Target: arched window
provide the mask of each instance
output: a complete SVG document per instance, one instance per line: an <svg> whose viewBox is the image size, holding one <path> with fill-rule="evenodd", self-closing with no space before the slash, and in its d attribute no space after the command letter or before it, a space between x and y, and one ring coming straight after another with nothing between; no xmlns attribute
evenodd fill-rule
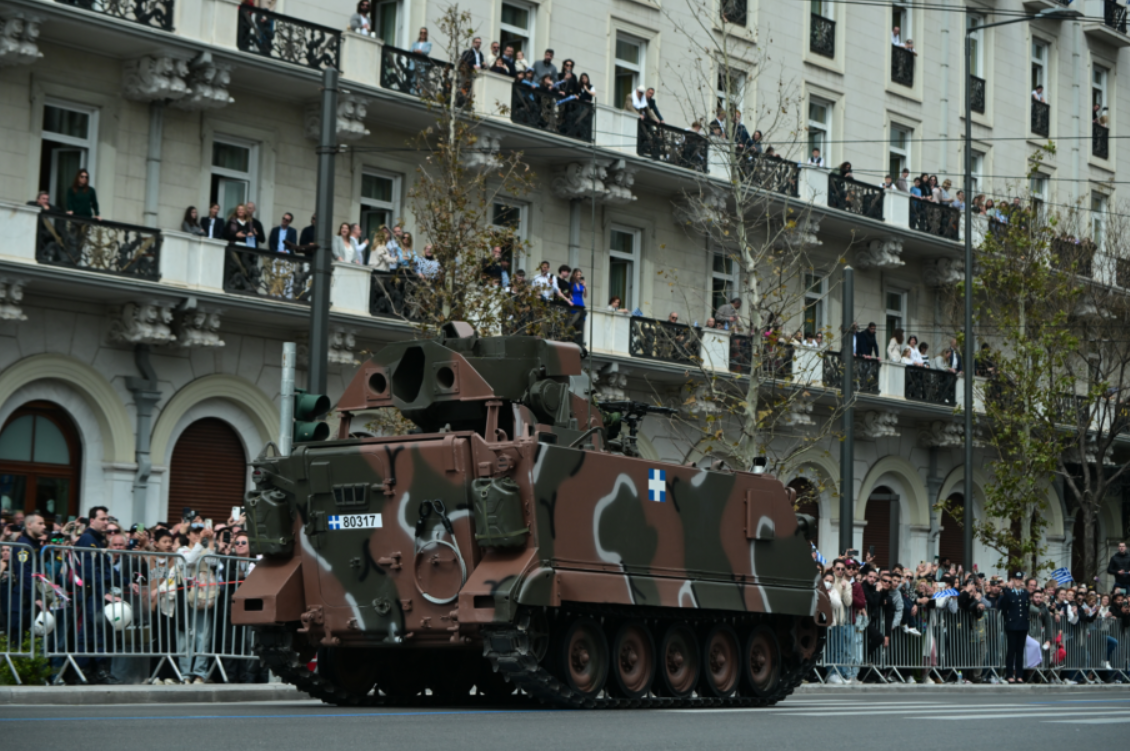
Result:
<svg viewBox="0 0 1130 751"><path fill-rule="evenodd" d="M77 515L81 454L81 442L73 422L62 408L50 402L29 402L15 411L0 431L0 508L6 514L21 510L25 512L39 511L51 521L58 517L65 521L70 516Z"/></svg>
<svg viewBox="0 0 1130 751"><path fill-rule="evenodd" d="M205 518L211 518L217 524L227 520L233 506L243 506L246 487L247 463L243 444L233 428L225 421L215 418L204 418L190 424L179 437L174 447L170 471L167 519L174 522L182 518L184 508L190 508Z"/></svg>

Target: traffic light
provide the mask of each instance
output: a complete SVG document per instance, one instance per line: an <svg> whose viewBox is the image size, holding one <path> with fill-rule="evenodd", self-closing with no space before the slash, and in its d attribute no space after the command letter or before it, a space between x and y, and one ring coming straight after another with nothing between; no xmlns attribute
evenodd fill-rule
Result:
<svg viewBox="0 0 1130 751"><path fill-rule="evenodd" d="M302 389L295 389L294 400L293 443L327 440L330 430L328 423L317 421L316 418L327 413L330 409L331 404L328 396L308 393Z"/></svg>

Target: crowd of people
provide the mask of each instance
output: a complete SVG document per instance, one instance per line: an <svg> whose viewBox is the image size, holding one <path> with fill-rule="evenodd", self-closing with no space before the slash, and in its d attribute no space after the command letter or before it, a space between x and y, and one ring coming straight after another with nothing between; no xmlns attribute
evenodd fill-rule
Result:
<svg viewBox="0 0 1130 751"><path fill-rule="evenodd" d="M1120 645L1113 633L1127 635L1130 624L1130 555L1122 542L1107 567L1115 582L1109 593L1072 581L1062 568L1042 585L1037 577L1015 571L1004 577L964 569L946 559L920 563L914 569L898 564L888 567L877 565L871 552L862 557L851 548L832 561L823 563L815 547L812 554L831 602L833 619L820 678L831 684L884 681L893 668L904 670L900 678L913 683L916 668L920 682L933 685L938 677L947 682L1023 684L1032 680L1031 670L1043 667L1061 668L1060 679L1069 684L1086 681L1120 682L1130 665L1111 663ZM1103 655L1086 655L1088 637L1106 622L1119 627L1096 632L1106 644ZM879 659L881 648L892 649L907 665L892 665ZM962 663L973 663L993 670L960 670ZM986 618L995 613L997 620L988 632ZM950 618L955 627L947 627L939 616ZM940 654L947 651L959 656L955 660Z"/></svg>
<svg viewBox="0 0 1130 751"><path fill-rule="evenodd" d="M242 508L234 508L232 518L216 523L187 508L178 522L124 525L103 506L94 506L86 516L62 522L37 512L4 514L0 542L17 544L0 546L0 634L16 646L30 630L49 647L53 674L61 681L111 684L148 682L169 685L181 682L201 684L219 677L216 655L222 660L222 672L229 682L258 683L268 679L257 660L235 656L251 653L248 633L230 623L230 597L254 566ZM134 629L124 633L108 623L112 615ZM176 671L160 654L179 652ZM69 669L67 654L72 654L82 676Z"/></svg>

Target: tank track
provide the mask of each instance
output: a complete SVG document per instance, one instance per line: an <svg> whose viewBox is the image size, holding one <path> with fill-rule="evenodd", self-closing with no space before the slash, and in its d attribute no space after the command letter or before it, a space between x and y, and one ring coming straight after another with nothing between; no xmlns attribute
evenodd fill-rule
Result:
<svg viewBox="0 0 1130 751"><path fill-rule="evenodd" d="M309 669L300 659L298 651L293 646L294 634L283 627L256 629L256 650L263 664L285 682L292 685L314 698L335 706L378 706L384 704L383 697L372 690L365 694L345 690Z"/></svg>
<svg viewBox="0 0 1130 751"><path fill-rule="evenodd" d="M793 693L816 663L817 658L822 652L827 633L820 629L817 645L812 658L794 663L791 668L784 669L777 690L768 697L735 695L727 698L694 695L683 698L649 696L638 699L622 699L609 696L607 690L599 697L590 698L579 695L548 671L533 653L529 633L523 628L508 624L484 630L484 655L495 669L529 697L557 707L618 709L627 708L722 707L729 708L753 708L774 705ZM629 618L640 618L640 609L602 608L562 609L564 615L587 616L598 615ZM754 624L754 620L741 617L733 619L733 613L719 614L727 620L734 620L741 625ZM710 615L700 612L690 621L707 622ZM789 645L781 645L784 656Z"/></svg>

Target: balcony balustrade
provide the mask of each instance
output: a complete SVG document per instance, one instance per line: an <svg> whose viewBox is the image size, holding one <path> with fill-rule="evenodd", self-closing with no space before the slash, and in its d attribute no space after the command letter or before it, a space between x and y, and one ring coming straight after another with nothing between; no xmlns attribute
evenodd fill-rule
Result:
<svg viewBox="0 0 1130 751"><path fill-rule="evenodd" d="M240 5L237 9L238 14L237 31L237 47L242 51L320 70L330 66L341 70L341 31L278 13L247 5Z"/></svg>

